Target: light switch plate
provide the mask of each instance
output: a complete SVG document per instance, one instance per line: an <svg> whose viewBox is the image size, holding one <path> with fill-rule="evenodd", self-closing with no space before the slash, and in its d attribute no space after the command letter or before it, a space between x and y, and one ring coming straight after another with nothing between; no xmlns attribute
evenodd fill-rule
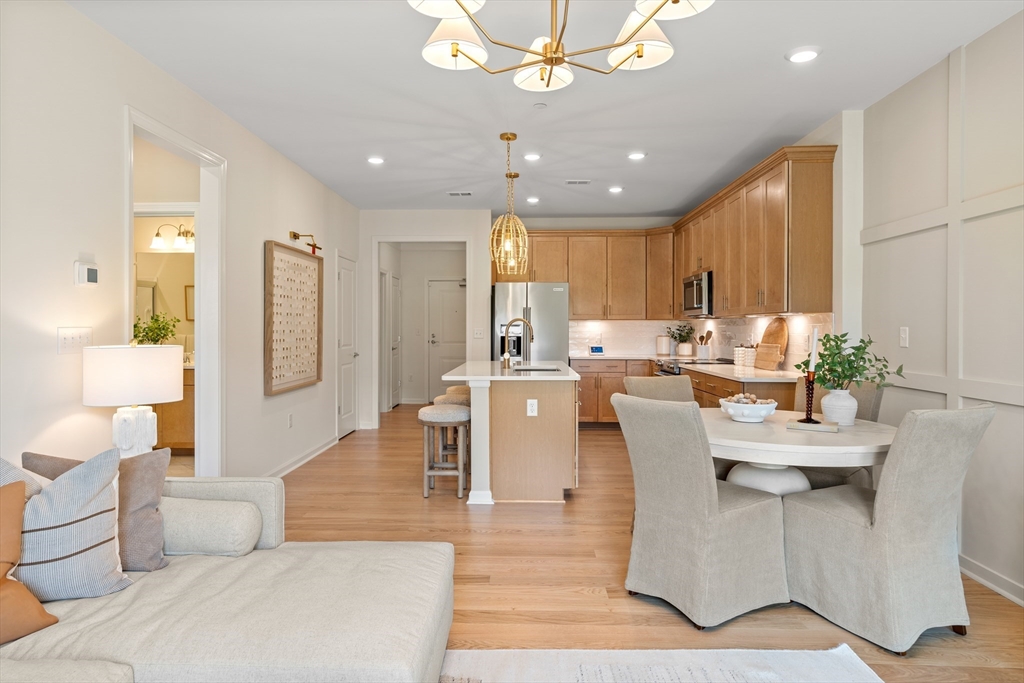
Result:
<svg viewBox="0 0 1024 683"><path fill-rule="evenodd" d="M527 413L526 413L528 417L534 417L538 416L538 399L527 399Z"/></svg>
<svg viewBox="0 0 1024 683"><path fill-rule="evenodd" d="M71 354L81 354L84 347L92 345L92 328L88 327L64 327L58 329L58 347L57 351L58 355Z"/></svg>
<svg viewBox="0 0 1024 683"><path fill-rule="evenodd" d="M485 336L484 332L485 332L483 328L474 328L473 335L474 339L483 339Z"/></svg>
<svg viewBox="0 0 1024 683"><path fill-rule="evenodd" d="M909 348L909 327L900 327L899 334L899 346L902 348Z"/></svg>

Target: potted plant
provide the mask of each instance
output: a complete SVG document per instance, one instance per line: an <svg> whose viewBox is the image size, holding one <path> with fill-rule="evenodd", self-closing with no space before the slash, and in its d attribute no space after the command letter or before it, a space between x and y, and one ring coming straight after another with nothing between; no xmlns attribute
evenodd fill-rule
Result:
<svg viewBox="0 0 1024 683"><path fill-rule="evenodd" d="M693 326L688 322L683 322L674 327L666 327L667 334L677 345L677 356L693 356L693 346L691 342L694 332Z"/></svg>
<svg viewBox="0 0 1024 683"><path fill-rule="evenodd" d="M139 344L150 345L161 345L167 340L175 336L177 323L180 323L180 319L161 313L155 313L149 321L144 322L137 317L133 327L134 341Z"/></svg>
<svg viewBox="0 0 1024 683"><path fill-rule="evenodd" d="M850 395L849 389L852 384L859 386L864 382L874 382L880 387L891 386L885 380L891 375L902 377L903 365L891 372L886 358L876 356L868 350L873 343L870 337L848 347L848 332L840 335L827 334L822 338L821 347L814 370L814 383L830 391L822 399L822 411L826 420L837 423L841 426L853 426L858 406L856 398ZM798 371L807 372L810 362L810 358L794 366Z"/></svg>

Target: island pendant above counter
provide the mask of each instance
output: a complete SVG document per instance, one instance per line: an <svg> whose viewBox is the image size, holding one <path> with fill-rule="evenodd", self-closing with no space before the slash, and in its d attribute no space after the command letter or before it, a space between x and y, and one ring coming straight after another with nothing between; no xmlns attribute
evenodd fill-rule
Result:
<svg viewBox="0 0 1024 683"><path fill-rule="evenodd" d="M503 369L498 361L469 361L442 376L444 382L465 382L471 388L471 488L467 503L472 504L491 504L495 502L564 502L564 491L578 486L578 374L561 361L527 363L536 370Z"/></svg>

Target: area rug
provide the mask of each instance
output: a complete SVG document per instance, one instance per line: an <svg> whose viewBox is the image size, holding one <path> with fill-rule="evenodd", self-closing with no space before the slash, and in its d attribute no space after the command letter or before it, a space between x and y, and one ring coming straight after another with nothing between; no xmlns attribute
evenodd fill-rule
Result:
<svg viewBox="0 0 1024 683"><path fill-rule="evenodd" d="M539 683L560 682L583 683L747 683L785 682L844 683L882 683L880 679L845 643L831 650L746 650L740 649L692 650L447 650L439 683Z"/></svg>

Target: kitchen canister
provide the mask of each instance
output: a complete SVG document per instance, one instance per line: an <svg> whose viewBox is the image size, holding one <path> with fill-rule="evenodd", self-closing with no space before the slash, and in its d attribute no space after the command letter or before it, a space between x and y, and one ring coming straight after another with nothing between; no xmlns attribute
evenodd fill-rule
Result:
<svg viewBox="0 0 1024 683"><path fill-rule="evenodd" d="M657 355L671 355L671 347L672 339L667 335L658 335L656 338L656 351Z"/></svg>
<svg viewBox="0 0 1024 683"><path fill-rule="evenodd" d="M744 347L738 346L734 347L733 354L733 361L735 366L743 366L745 362L745 358L746 356Z"/></svg>

